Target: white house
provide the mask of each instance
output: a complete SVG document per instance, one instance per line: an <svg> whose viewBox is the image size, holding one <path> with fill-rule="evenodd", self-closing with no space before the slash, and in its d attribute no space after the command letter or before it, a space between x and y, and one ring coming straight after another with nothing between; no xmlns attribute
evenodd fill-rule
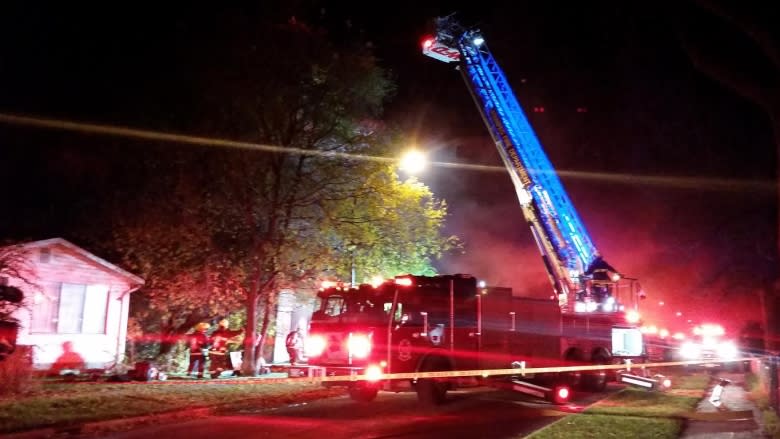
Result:
<svg viewBox="0 0 780 439"><path fill-rule="evenodd" d="M14 315L19 321L18 345L32 346L34 366L39 369L47 369L60 360L77 357L83 361L86 368L102 368L124 359L130 294L143 285L144 280L61 238L56 238L23 244L22 248L34 277L35 288L13 278L0 280L24 290L26 305Z"/></svg>

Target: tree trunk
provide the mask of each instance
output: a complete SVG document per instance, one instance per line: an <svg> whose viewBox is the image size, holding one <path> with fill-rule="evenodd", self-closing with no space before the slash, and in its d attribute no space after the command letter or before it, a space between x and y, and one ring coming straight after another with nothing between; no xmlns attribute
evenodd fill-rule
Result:
<svg viewBox="0 0 780 439"><path fill-rule="evenodd" d="M242 374L246 376L251 376L255 374L256 364L255 350L256 338L257 316L258 286L254 284L247 292L247 318L245 330L244 349L242 361Z"/></svg>
<svg viewBox="0 0 780 439"><path fill-rule="evenodd" d="M271 315L271 311L273 308L273 293L270 292L265 295L265 300L263 312L262 326L259 335L259 340L255 348L255 358L257 359L262 358L265 344L266 344L268 329L270 325ZM257 373L258 368L256 368Z"/></svg>

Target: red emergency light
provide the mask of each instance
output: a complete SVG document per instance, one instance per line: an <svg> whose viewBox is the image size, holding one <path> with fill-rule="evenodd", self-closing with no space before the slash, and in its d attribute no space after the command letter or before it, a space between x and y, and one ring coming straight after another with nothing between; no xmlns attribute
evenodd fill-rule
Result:
<svg viewBox="0 0 780 439"><path fill-rule="evenodd" d="M327 346L327 341L324 336L317 334L311 334L306 339L304 343L304 351L307 357L317 357L321 355L325 350Z"/></svg>
<svg viewBox="0 0 780 439"><path fill-rule="evenodd" d="M382 367L375 365L369 365L365 370L366 380L370 382L375 382L381 380L383 375Z"/></svg>
<svg viewBox="0 0 780 439"><path fill-rule="evenodd" d="M349 338L347 343L347 347L350 355L360 359L368 357L371 351L372 344L369 336L362 334L354 334L350 333Z"/></svg>
<svg viewBox="0 0 780 439"><path fill-rule="evenodd" d="M636 311L634 310L630 310L625 313L625 318L628 323L630 323L634 324L639 322L641 318L640 314Z"/></svg>
<svg viewBox="0 0 780 439"><path fill-rule="evenodd" d="M565 386L559 386L554 389L553 396L554 402L557 404L561 404L567 402L571 396L571 392L569 388Z"/></svg>
<svg viewBox="0 0 780 439"><path fill-rule="evenodd" d="M423 40L422 45L423 48L426 49L430 48L434 43L435 41L435 39L431 37L428 37Z"/></svg>

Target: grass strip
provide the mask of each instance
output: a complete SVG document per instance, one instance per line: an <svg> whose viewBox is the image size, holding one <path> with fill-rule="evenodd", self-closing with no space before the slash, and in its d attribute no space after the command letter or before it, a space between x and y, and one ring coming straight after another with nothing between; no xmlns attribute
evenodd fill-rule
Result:
<svg viewBox="0 0 780 439"><path fill-rule="evenodd" d="M591 406L582 413L568 416L528 436L533 439L582 438L646 438L659 439L664 438L673 439L679 436L683 424L682 417L693 411L705 392L710 382L710 376L704 373L673 378L673 388L665 392L654 391L632 388L627 388Z"/></svg>
<svg viewBox="0 0 780 439"><path fill-rule="evenodd" d="M604 438L614 438L653 439L678 438L682 422L676 419L662 418L657 419L640 417L590 414L581 414L568 416L526 437L535 439Z"/></svg>
<svg viewBox="0 0 780 439"><path fill-rule="evenodd" d="M164 413L172 411L208 407L223 407L241 403L250 403L257 408L273 407L294 402L302 402L344 394L343 390L335 388L326 388L310 383L237 383L226 384L205 381L201 383L187 383L167 385L140 383L107 384L77 383L46 385L38 392L25 397L17 397L0 401L0 433L5 433L45 427L68 427L82 423Z"/></svg>

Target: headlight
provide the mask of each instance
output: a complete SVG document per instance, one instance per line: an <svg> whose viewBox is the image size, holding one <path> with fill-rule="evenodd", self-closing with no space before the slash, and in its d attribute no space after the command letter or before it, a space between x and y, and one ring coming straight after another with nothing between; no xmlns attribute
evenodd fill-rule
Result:
<svg viewBox="0 0 780 439"><path fill-rule="evenodd" d="M323 336L319 335L310 335L305 341L304 346L304 350L307 357L317 357L321 355L324 351L327 345L327 341Z"/></svg>
<svg viewBox="0 0 780 439"><path fill-rule="evenodd" d="M368 336L360 334L350 334L348 341L348 348L350 355L356 358L366 358L370 354L371 348L371 342Z"/></svg>
<svg viewBox="0 0 780 439"><path fill-rule="evenodd" d="M717 347L717 354L719 359L726 360L732 360L738 357L738 350L736 346L733 342L721 342Z"/></svg>
<svg viewBox="0 0 780 439"><path fill-rule="evenodd" d="M695 360L700 358L701 352L701 347L694 343L690 342L686 342L681 345L680 350L680 355L683 359L690 360Z"/></svg>

